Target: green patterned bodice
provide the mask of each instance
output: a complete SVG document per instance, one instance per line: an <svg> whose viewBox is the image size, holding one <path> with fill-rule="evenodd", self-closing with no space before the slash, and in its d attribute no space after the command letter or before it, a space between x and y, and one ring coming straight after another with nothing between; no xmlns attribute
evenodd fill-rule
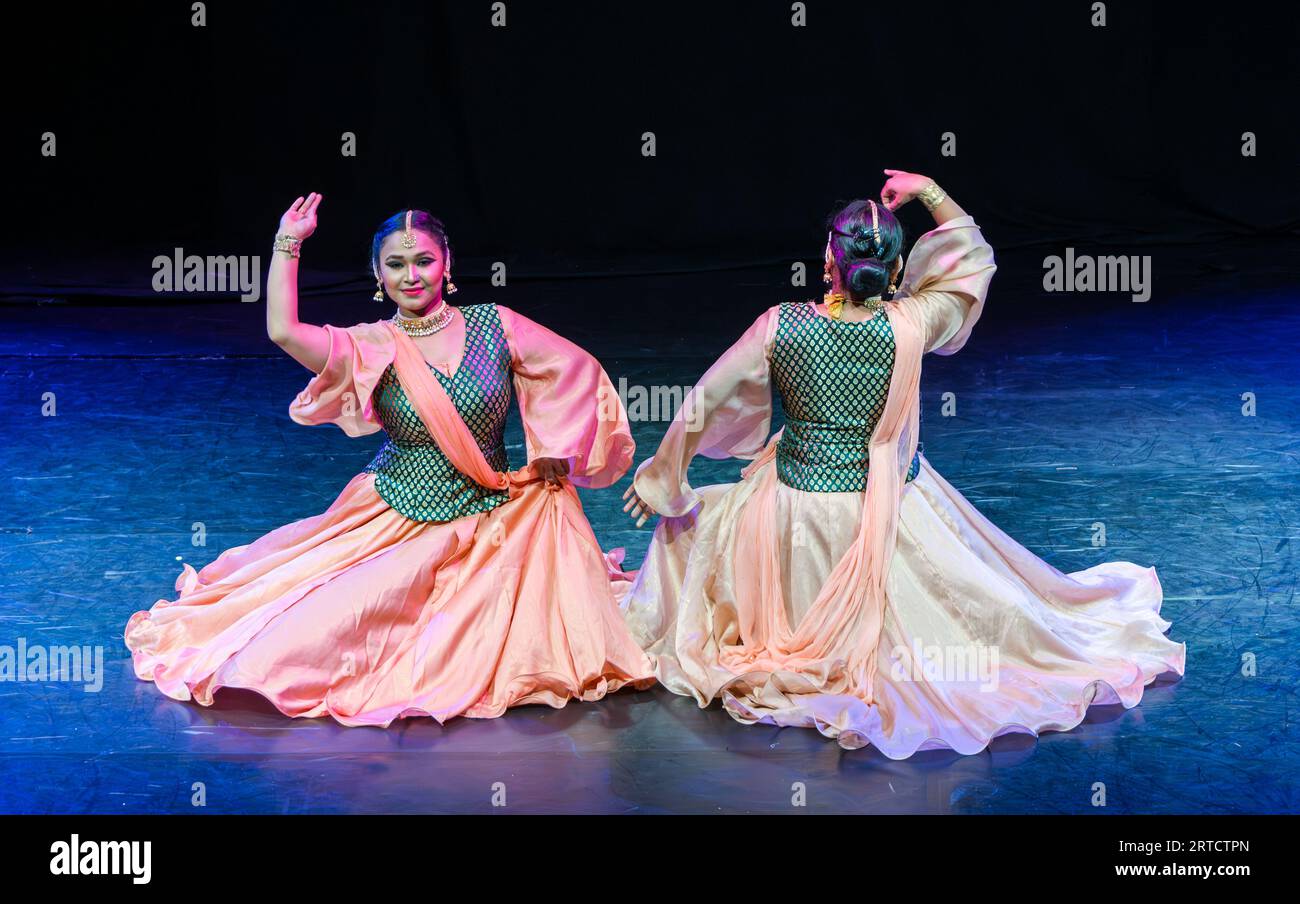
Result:
<svg viewBox="0 0 1300 904"><path fill-rule="evenodd" d="M870 437L885 406L896 348L892 328L884 312L863 322L834 321L816 312L813 302L781 303L771 356L771 373L785 412L785 428L776 450L778 481L792 487L809 492L845 492L866 490ZM919 471L919 447L905 478L910 482Z"/></svg>
<svg viewBox="0 0 1300 904"><path fill-rule="evenodd" d="M398 512L411 520L445 522L492 509L508 499L508 492L488 489L456 469L429 434L400 384L394 366L390 363L377 384L373 396L374 409L383 424L387 439L364 471L376 473L375 488L381 497ZM428 365L466 423L489 464L498 471L510 470L503 438L513 390L510 352L495 304L482 304L460 307L466 326L464 358L452 378Z"/></svg>

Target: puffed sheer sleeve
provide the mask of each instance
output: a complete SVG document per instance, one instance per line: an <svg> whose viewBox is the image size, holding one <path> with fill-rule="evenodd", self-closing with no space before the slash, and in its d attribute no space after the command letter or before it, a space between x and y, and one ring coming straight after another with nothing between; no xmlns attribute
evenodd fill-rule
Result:
<svg viewBox="0 0 1300 904"><path fill-rule="evenodd" d="M391 336L380 324L359 324L345 329L327 324L322 327L328 332L330 340L328 359L320 373L314 376L291 404L289 411L292 421L306 425L334 423L350 436L362 436L382 430L382 424L373 409L372 396L376 385L391 361L395 350Z"/></svg>
<svg viewBox="0 0 1300 904"><path fill-rule="evenodd" d="M622 477L631 466L635 449L624 405L603 367L593 356L580 347L543 326L499 304L497 309L510 349L513 380L520 407L529 461L539 458L564 459L568 464L569 478L575 486L597 488L610 486Z"/></svg>
<svg viewBox="0 0 1300 904"><path fill-rule="evenodd" d="M701 500L686 480L690 462L697 454L718 460L731 457L754 459L765 447L771 426L772 402L770 379L770 355L780 308L775 305L759 317L746 332L714 363L687 395L654 455L641 464L634 479L635 493L659 514L676 517L687 514Z"/></svg>
<svg viewBox="0 0 1300 904"><path fill-rule="evenodd" d="M896 300L899 304L909 306L922 325L925 351L945 355L953 354L965 344L974 325L981 315L987 290L996 267L991 249L971 216L967 215L949 220L921 236L916 242L906 263L906 272Z"/></svg>

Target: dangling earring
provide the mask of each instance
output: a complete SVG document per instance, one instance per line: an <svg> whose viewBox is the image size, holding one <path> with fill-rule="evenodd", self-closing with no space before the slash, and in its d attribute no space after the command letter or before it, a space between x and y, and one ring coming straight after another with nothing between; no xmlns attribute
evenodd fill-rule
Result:
<svg viewBox="0 0 1300 904"><path fill-rule="evenodd" d="M842 293L827 290L823 295L823 299L830 317L835 320L841 320L842 310L847 297ZM829 231L824 258L825 262L823 280L827 285L833 284L832 270L834 263L831 246L831 234Z"/></svg>
<svg viewBox="0 0 1300 904"><path fill-rule="evenodd" d="M373 296L373 302L382 302L384 298L384 293L382 287L382 281L377 279L377 290Z"/></svg>
<svg viewBox="0 0 1300 904"><path fill-rule="evenodd" d="M450 278L450 272L448 271L445 276L445 294L453 294L457 292L457 288Z"/></svg>
<svg viewBox="0 0 1300 904"><path fill-rule="evenodd" d="M904 268L900 266L894 275L890 277L890 282L887 290L891 297L899 290L898 282L901 277Z"/></svg>

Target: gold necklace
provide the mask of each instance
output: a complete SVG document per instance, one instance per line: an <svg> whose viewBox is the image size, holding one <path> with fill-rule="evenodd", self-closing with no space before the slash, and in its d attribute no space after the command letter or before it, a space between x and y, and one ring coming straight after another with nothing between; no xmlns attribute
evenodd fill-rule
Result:
<svg viewBox="0 0 1300 904"><path fill-rule="evenodd" d="M431 335L443 329L450 323L454 316L454 309L450 305L443 301L436 312L420 319L404 318L396 313L391 319L397 326L410 336L415 337L421 337Z"/></svg>

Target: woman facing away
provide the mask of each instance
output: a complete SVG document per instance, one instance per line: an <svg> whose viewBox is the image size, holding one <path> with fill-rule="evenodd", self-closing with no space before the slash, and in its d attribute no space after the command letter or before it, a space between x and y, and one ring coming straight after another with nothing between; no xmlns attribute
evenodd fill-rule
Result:
<svg viewBox="0 0 1300 904"><path fill-rule="evenodd" d="M739 722L815 728L847 749L873 745L893 760L938 747L973 755L1002 733L1073 729L1093 702L1135 706L1157 674L1184 671L1185 646L1163 636L1170 623L1159 616L1163 592L1154 569L1115 561L1066 575L1039 559L982 516L917 450L920 369L923 352L951 355L964 345L981 313L995 263L975 221L925 176L887 169L880 203L856 200L831 215L827 242L825 302L784 303L765 311L692 389L653 457L642 463L625 498L639 527L651 514L663 515L625 603L625 619L653 660L661 683L706 707L716 697ZM902 230L892 211L918 196L933 215L937 226L916 240L901 288L886 302L902 268ZM736 484L691 488L686 471L694 456L753 458ZM786 426L769 440L772 387L782 398Z"/></svg>
<svg viewBox="0 0 1300 904"><path fill-rule="evenodd" d="M573 486L610 486L630 468L634 448L623 407L599 362L577 346L503 305L452 306L446 302L452 260L443 224L422 210L398 213L381 225L372 242L371 262L380 290L398 304L393 318L342 328L301 323L296 312L299 245L315 230L320 194L298 199L283 216L268 279L267 333L281 348L315 374L290 407L291 418L301 424L335 423L352 437L384 430L388 437L371 463L351 480L324 513L287 524L245 545L229 549L197 573L187 563L176 583L179 597L133 614L124 630L136 674L173 698L209 705L220 686L254 689L290 717L331 716L344 725L386 725L406 715L489 718L520 704L596 700L626 684L652 686L652 667L623 623L618 604L630 577L617 567L622 555L602 553ZM513 388L519 399L530 463L510 472L503 434Z"/></svg>

